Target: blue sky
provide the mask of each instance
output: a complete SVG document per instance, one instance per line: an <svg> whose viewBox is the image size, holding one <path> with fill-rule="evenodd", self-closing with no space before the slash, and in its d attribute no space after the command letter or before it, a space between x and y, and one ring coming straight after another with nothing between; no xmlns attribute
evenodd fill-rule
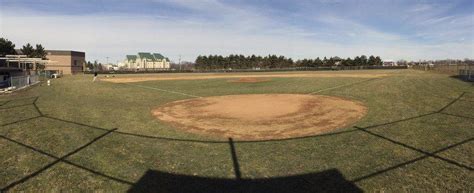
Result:
<svg viewBox="0 0 474 193"><path fill-rule="evenodd" d="M429 1L413 0L265 0L143 0L129 1L107 0L0 0L0 19L1 35L15 42L18 47L26 43L40 43L49 49L68 49L85 51L88 60L98 60L104 62L108 56L111 62L123 60L126 54L132 54L140 51L159 52L176 61L181 54L183 60L193 61L197 55L220 54L275 54L288 56L297 59L329 56L352 57L359 55L380 55L384 59L400 59L413 60L453 58L457 59L474 58L474 5L472 0L433 0Z"/></svg>

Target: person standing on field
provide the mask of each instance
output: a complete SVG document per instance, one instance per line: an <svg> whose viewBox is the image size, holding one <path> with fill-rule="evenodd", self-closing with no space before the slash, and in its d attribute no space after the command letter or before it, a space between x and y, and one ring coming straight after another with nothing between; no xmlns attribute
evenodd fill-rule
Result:
<svg viewBox="0 0 474 193"><path fill-rule="evenodd" d="M97 78L98 74L97 72L94 72L93 82L95 82Z"/></svg>

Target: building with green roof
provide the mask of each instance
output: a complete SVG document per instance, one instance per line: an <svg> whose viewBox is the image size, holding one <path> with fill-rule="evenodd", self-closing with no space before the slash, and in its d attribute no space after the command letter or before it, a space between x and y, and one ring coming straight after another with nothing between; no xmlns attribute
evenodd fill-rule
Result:
<svg viewBox="0 0 474 193"><path fill-rule="evenodd" d="M131 61L135 62L137 58L137 56L135 55L126 55L126 59L127 61Z"/></svg>
<svg viewBox="0 0 474 193"><path fill-rule="evenodd" d="M126 58L123 63L124 63L125 68L136 70L138 71L143 70L169 70L170 68L170 64L168 58L159 53L139 52L135 55L126 55Z"/></svg>

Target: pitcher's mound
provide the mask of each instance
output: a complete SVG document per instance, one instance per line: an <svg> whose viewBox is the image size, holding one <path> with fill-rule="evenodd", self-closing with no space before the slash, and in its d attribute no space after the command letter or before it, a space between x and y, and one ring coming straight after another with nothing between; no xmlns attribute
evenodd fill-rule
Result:
<svg viewBox="0 0 474 193"><path fill-rule="evenodd" d="M360 102L353 101L337 97L314 95L280 94L256 94L254 95L235 95L201 98L172 102L164 105L153 110L152 114L162 121L169 123L178 128L195 133L226 137L243 140L259 140L291 138L314 135L326 132L352 124L364 116L367 110Z"/></svg>

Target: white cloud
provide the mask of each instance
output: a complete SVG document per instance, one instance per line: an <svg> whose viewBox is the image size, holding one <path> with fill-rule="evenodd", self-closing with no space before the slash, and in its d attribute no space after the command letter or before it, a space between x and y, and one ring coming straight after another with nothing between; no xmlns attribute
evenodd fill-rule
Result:
<svg viewBox="0 0 474 193"><path fill-rule="evenodd" d="M409 9L410 12L414 12L416 13L429 11L433 9L433 6L429 4L418 4L414 5L411 9Z"/></svg>
<svg viewBox="0 0 474 193"><path fill-rule="evenodd" d="M314 19L325 24L331 26L329 33L339 36L349 36L353 39L358 41L362 41L377 42L387 43L387 41L399 41L403 38L398 35L391 33L382 32L371 28L371 27L350 20L344 19L337 17L327 15L329 16L319 16Z"/></svg>

